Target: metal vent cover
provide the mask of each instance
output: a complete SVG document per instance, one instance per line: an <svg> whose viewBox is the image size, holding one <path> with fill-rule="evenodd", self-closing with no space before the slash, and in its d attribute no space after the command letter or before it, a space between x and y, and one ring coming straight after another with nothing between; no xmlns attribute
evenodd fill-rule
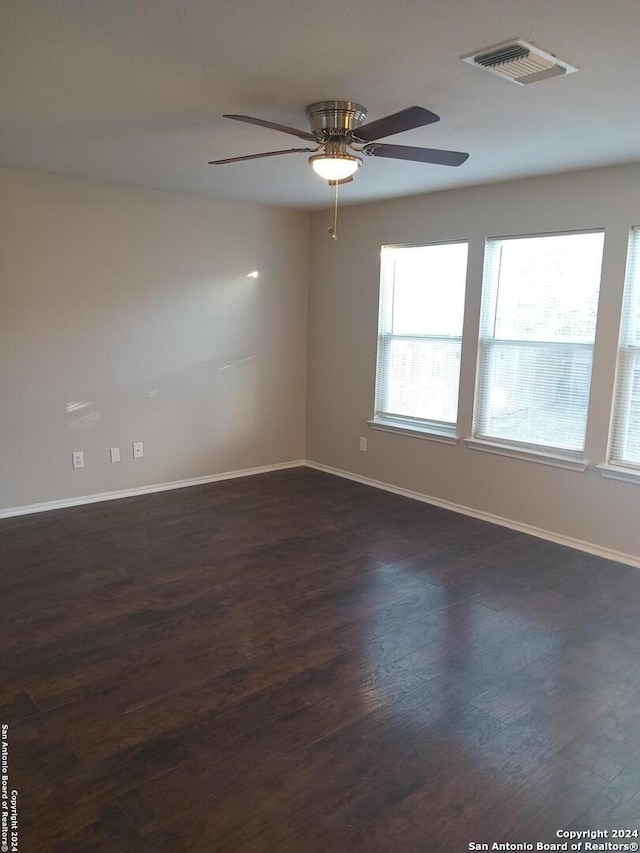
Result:
<svg viewBox="0 0 640 853"><path fill-rule="evenodd" d="M518 85L528 85L542 80L577 72L577 68L523 39L516 39L461 57L463 61L491 72Z"/></svg>

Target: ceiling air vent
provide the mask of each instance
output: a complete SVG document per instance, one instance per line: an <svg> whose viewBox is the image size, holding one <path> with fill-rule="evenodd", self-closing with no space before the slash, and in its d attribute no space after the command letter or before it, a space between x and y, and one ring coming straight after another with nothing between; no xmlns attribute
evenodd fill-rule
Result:
<svg viewBox="0 0 640 853"><path fill-rule="evenodd" d="M482 68L519 85L526 85L550 78L565 75L579 70L555 56L522 39L517 39L462 57L463 61Z"/></svg>

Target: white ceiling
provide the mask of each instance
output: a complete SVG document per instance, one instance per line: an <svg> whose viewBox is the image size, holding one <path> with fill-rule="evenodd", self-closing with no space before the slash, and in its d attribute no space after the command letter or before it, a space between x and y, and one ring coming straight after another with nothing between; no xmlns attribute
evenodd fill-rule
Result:
<svg viewBox="0 0 640 853"><path fill-rule="evenodd" d="M368 158L353 183L341 190L342 203L378 199L512 178L640 159L640 111L637 100L640 66L640 3L633 0L312 0L4 0L0 6L0 163L73 174L133 185L273 203L304 209L327 206L329 189L308 167L305 153L220 167L206 165L209 159L305 145L294 137L222 119L222 112L243 113L306 129L305 105L323 99L350 99L366 105L371 120L416 103L441 115L439 123L385 141L470 151L470 159L458 169ZM579 68L579 73L522 88L461 62L459 56L516 37L525 37Z"/></svg>

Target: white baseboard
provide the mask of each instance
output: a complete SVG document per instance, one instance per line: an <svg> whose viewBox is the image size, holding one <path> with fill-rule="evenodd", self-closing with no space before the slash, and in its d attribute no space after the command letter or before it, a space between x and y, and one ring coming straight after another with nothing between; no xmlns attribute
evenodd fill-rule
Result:
<svg viewBox="0 0 640 853"><path fill-rule="evenodd" d="M152 485L124 489L108 492L81 496L3 509L0 509L0 519L54 510L99 502L126 498L170 490L183 488L270 472L305 466L305 459L222 473Z"/></svg>
<svg viewBox="0 0 640 853"><path fill-rule="evenodd" d="M200 485L304 466L373 487L495 524L607 559L640 568L640 557L620 552L587 542L462 505L349 472L309 460L295 460L287 462L175 481L45 502L10 508L0 509L0 519L143 495Z"/></svg>
<svg viewBox="0 0 640 853"><path fill-rule="evenodd" d="M365 477L308 460L304 464L308 467L363 484L469 516L505 527L600 557L629 565L640 569L640 558L635 556L546 530L469 507Z"/></svg>

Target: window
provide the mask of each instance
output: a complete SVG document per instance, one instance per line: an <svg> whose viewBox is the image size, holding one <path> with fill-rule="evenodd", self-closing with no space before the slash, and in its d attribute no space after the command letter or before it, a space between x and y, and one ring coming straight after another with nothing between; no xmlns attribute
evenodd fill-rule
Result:
<svg viewBox="0 0 640 853"><path fill-rule="evenodd" d="M475 436L521 448L546 449L579 457L584 450L593 350L600 283L604 232L594 232L489 240L486 247L475 407Z"/></svg>
<svg viewBox="0 0 640 853"><path fill-rule="evenodd" d="M615 465L640 469L640 230L636 226L631 233L628 256L624 304L617 366L609 450L610 462Z"/></svg>
<svg viewBox="0 0 640 853"><path fill-rule="evenodd" d="M457 417L459 379L468 246L467 241L406 247L383 247L382 251L375 417L374 423L454 436Z"/></svg>

